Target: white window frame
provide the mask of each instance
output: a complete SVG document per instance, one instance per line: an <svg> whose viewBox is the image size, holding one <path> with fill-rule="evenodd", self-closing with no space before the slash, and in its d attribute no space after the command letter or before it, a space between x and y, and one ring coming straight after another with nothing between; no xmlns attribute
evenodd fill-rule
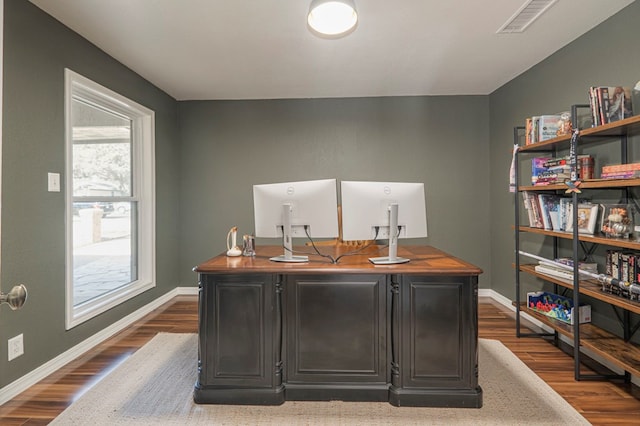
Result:
<svg viewBox="0 0 640 426"><path fill-rule="evenodd" d="M155 115L153 111L69 69L65 69L65 92L66 186L66 330L70 329L156 286L155 211ZM78 97L88 102L123 115L132 120L132 198L138 202L137 231L131 235L137 235L138 273L137 280L117 290L96 298L74 307L73 258L73 151L71 106L74 97Z"/></svg>

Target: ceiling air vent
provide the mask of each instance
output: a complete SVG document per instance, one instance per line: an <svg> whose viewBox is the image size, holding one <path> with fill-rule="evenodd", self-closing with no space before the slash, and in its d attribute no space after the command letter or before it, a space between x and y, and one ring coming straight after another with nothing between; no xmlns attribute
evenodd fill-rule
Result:
<svg viewBox="0 0 640 426"><path fill-rule="evenodd" d="M531 24L554 4L558 0L528 0L523 5L496 33L522 33Z"/></svg>

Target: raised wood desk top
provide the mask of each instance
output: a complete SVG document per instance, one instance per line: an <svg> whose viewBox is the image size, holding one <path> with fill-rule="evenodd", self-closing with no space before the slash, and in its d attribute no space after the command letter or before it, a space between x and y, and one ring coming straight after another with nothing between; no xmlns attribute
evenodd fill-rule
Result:
<svg viewBox="0 0 640 426"><path fill-rule="evenodd" d="M406 274L462 276L478 275L482 273L481 269L431 246L398 246L398 256L411 259L408 263L389 265L375 265L368 261L369 257L387 255L387 249L379 250L374 247L355 255L341 257L338 263L332 263L331 259L312 253L314 248L306 246L293 248L296 254L308 254L310 260L305 263L294 263L272 262L269 258L283 254L283 248L279 246L257 246L256 251L256 256L250 257L241 256L237 257L228 257L223 253L195 267L194 271L201 273L268 273L293 274L316 273L359 273ZM335 258L345 252L334 247L322 246L318 250Z"/></svg>

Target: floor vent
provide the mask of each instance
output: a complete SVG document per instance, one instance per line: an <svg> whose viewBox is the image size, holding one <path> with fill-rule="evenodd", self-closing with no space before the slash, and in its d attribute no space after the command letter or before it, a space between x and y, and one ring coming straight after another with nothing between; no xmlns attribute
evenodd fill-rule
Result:
<svg viewBox="0 0 640 426"><path fill-rule="evenodd" d="M505 24L496 33L519 33L524 32L526 28L530 25L554 4L558 1L556 0L528 0L523 5L513 16L509 18Z"/></svg>

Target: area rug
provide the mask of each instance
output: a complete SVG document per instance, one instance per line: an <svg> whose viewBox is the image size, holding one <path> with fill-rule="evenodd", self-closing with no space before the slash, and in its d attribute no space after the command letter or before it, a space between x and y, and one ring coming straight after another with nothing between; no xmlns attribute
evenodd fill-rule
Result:
<svg viewBox="0 0 640 426"><path fill-rule="evenodd" d="M582 416L500 342L495 340L479 339L479 382L483 389L483 408L441 408L395 407L387 403L342 402L338 401L316 402L288 401L279 406L198 405L193 402L192 395L196 376L197 354L197 336L193 334L160 333L83 395L50 424L57 425L274 425L367 425L442 425L463 424L486 425L530 425L589 424Z"/></svg>

